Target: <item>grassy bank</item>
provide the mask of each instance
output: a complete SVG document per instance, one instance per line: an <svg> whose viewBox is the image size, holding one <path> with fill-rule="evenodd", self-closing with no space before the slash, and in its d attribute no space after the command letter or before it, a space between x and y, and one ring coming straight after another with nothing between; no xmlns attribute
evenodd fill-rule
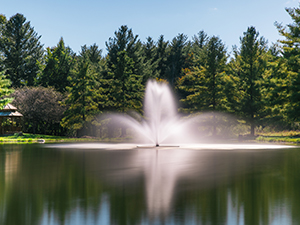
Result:
<svg viewBox="0 0 300 225"><path fill-rule="evenodd" d="M63 137L47 135L35 134L22 133L24 134L17 134L4 136L0 136L0 143L31 143L44 142L42 141L49 142L56 142L64 140L64 138Z"/></svg>
<svg viewBox="0 0 300 225"><path fill-rule="evenodd" d="M35 134L24 133L20 134L17 134L5 136L0 136L0 144L3 143L45 143L66 142L115 142L117 143L120 142L125 142L129 140L125 138L115 138L111 139L107 138L105 139L90 137L86 136L81 138L72 138L60 136L45 135L39 134Z"/></svg>
<svg viewBox="0 0 300 225"><path fill-rule="evenodd" d="M44 135L40 134L34 134L25 133L21 134L17 134L6 136L0 136L0 144L3 143L36 143L43 142L47 143L62 142L116 142L114 143L122 142L126 142L130 139L125 138L101 139L100 138L88 137L88 136L80 138L71 138L59 136ZM254 140L260 142L279 142L300 144L300 131L283 131L281 132L271 132L257 133L257 138L251 138L252 142Z"/></svg>
<svg viewBox="0 0 300 225"><path fill-rule="evenodd" d="M256 141L269 142L277 142L292 143L299 144L300 142L300 131L282 131L280 132L272 132L262 133L258 133L258 138L257 136Z"/></svg>
<svg viewBox="0 0 300 225"><path fill-rule="evenodd" d="M0 144L3 143L39 143L46 142L44 143L57 142L66 142L85 141L96 141L95 139L89 138L70 138L59 136L46 135L38 134L34 134L24 133L22 134L17 134L5 136L1 136L0 139Z"/></svg>

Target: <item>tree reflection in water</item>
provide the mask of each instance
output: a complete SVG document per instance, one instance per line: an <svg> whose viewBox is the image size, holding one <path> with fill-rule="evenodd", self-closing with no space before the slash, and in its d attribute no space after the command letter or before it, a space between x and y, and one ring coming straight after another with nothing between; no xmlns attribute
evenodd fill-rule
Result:
<svg viewBox="0 0 300 225"><path fill-rule="evenodd" d="M39 145L3 145L0 150L0 224L153 224L295 224L300 223L300 191L299 187L300 155L299 149L255 150L230 150L168 148L150 149L145 148L137 149L118 149L112 150L43 148Z"/></svg>

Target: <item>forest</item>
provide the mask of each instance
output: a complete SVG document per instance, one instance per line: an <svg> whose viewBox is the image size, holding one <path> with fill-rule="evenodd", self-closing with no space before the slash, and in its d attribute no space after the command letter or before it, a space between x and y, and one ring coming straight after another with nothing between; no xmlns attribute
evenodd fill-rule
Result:
<svg viewBox="0 0 300 225"><path fill-rule="evenodd" d="M276 27L282 38L276 43L269 44L254 26L247 27L241 35L239 44L229 49L218 36L208 36L203 30L191 37L181 33L171 40L165 40L163 34L156 40L149 36L144 42L126 25L121 26L105 43L107 53L103 55L103 51L96 43L90 46L82 45L80 53L74 53L61 37L55 47L45 47L40 41L41 37L24 15L18 13L9 18L0 13L0 107L10 102L23 114L23 132L79 137L85 135L100 137L112 135L108 121L98 116L108 112L128 113L135 111L142 114L145 85L149 79L155 79L159 82L165 82L169 84L179 101L179 111L187 115L191 113L220 112L236 118L235 125L240 124L247 126L249 135L254 136L256 129L281 130L299 130L300 114L300 8L285 8L292 22L286 25L275 22Z"/></svg>

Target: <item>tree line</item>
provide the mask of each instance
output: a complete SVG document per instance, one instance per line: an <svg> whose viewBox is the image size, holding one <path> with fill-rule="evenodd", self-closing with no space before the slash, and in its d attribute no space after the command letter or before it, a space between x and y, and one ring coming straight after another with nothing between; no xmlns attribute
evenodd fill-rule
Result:
<svg viewBox="0 0 300 225"><path fill-rule="evenodd" d="M251 135L255 134L255 127L268 127L272 129L298 129L300 118L299 112L300 88L300 51L299 46L300 8L286 8L293 22L285 26L279 23L274 23L283 39L270 45L252 25L241 35L239 45L233 46L231 54L219 36L207 36L202 30L190 39L185 34L179 34L168 42L162 34L157 41L148 36L144 42L127 26L121 26L106 43L107 54L103 56L102 51L96 44L89 46L83 45L78 55L60 39L56 46L44 48L40 40L40 36L22 14L16 14L10 18L0 15L0 69L1 101L2 105L14 99L13 102L24 115L25 132L79 136L85 135L102 136L111 132L106 120L99 119L98 115L108 111L126 113L132 110L142 113L142 104L146 82L150 79L156 79L161 82L168 82L180 100L180 111L185 113L224 112L235 116L239 121L249 125ZM217 134L215 125L211 134Z"/></svg>

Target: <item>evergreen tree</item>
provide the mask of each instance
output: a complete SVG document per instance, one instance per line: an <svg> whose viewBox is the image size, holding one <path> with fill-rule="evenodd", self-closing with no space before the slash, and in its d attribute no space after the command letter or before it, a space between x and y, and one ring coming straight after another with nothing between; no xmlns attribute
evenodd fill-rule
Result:
<svg viewBox="0 0 300 225"><path fill-rule="evenodd" d="M68 79L74 60L74 54L69 47L65 47L65 44L62 37L57 46L53 48L47 48L47 53L45 57L45 64L40 63L40 73L37 80L37 84L46 87L54 87L57 91L61 92L65 92L67 86L70 86L70 82Z"/></svg>
<svg viewBox="0 0 300 225"><path fill-rule="evenodd" d="M159 75L157 68L158 67L158 63L155 57L157 49L157 48L152 38L148 36L147 41L142 47L143 59L144 68L143 79L143 84L147 84L145 83L150 79L154 79L158 77Z"/></svg>
<svg viewBox="0 0 300 225"><path fill-rule="evenodd" d="M300 120L300 116L299 113L300 107L299 103L300 99L300 47L299 49L300 41L300 8L287 8L286 10L289 15L293 21L293 23L289 24L285 27L278 23L276 23L279 33L286 39L281 41L283 50L282 48L283 57L285 60L285 66L287 70L286 76L284 79L290 82L286 85L288 85L288 90L287 94L288 98L288 104L286 104L286 114L291 121L295 124L298 124Z"/></svg>
<svg viewBox="0 0 300 225"><path fill-rule="evenodd" d="M1 109L7 104L11 102L14 99L7 97L14 92L14 90L8 87L12 86L11 85L11 81L5 77L4 72L5 71L0 72L0 107Z"/></svg>
<svg viewBox="0 0 300 225"><path fill-rule="evenodd" d="M16 14L9 19L5 24L2 30L2 34L0 37L0 51L4 58L4 64L6 72L7 78L12 81L12 87L18 87L24 85L33 85L38 72L39 68L36 62L41 60L44 51L42 46L39 41L41 37L34 30L32 26L31 28L30 22L26 22L26 18L21 14Z"/></svg>
<svg viewBox="0 0 300 225"><path fill-rule="evenodd" d="M227 57L225 47L221 40L218 37L212 36L204 48L203 66L198 67L194 67L191 71L187 71L187 73L180 80L179 84L180 84L179 88L184 90L189 93L187 97L181 101L185 103L187 107L186 110L190 112L200 111L210 111L221 110L224 108L223 103L224 98L223 93L222 78L225 74L225 69Z"/></svg>
<svg viewBox="0 0 300 225"><path fill-rule="evenodd" d="M264 74L264 78L265 88L262 88L262 94L265 100L266 115L264 119L264 125L265 125L274 129L290 129L290 123L289 119L286 114L286 109L288 109L290 105L288 100L291 82L289 78L289 72L287 68L287 61L280 53L280 49L277 44L273 44L267 53L267 66Z"/></svg>
<svg viewBox="0 0 300 225"><path fill-rule="evenodd" d="M193 39L192 44L191 53L193 56L193 66L202 66L205 60L204 59L205 55L204 50L205 46L206 46L209 39L208 35L203 31L201 31L197 33L199 34L193 36L192 41Z"/></svg>
<svg viewBox="0 0 300 225"><path fill-rule="evenodd" d="M204 66L205 60L205 54L206 54L204 50L208 40L209 39L207 35L204 31L200 31L197 35L194 35L186 48L187 54L185 58L185 67L182 71L183 75L185 78L178 80L180 81L176 85L177 96L178 95L180 99L186 99L188 95L190 95L191 94L189 88L179 88L178 85L181 85L183 81L184 83L192 88L193 88L193 83L187 79L189 76L186 77L184 76L188 74L195 69L196 70L197 70L202 66ZM189 101L181 101L184 102L183 108L189 107L187 105ZM189 109L186 110L189 111Z"/></svg>
<svg viewBox="0 0 300 225"><path fill-rule="evenodd" d="M106 44L108 53L107 58L107 72L103 78L103 84L108 98L107 105L108 109L124 112L134 109L135 110L140 111L142 106L141 102L143 95L143 90L144 88L142 84L143 78L141 50L141 43L133 33L127 26L122 26L119 30L115 32L115 37L110 39Z"/></svg>
<svg viewBox="0 0 300 225"><path fill-rule="evenodd" d="M5 16L1 14L0 15L0 40L1 40L3 35L2 35L5 25L7 21ZM4 55L2 51L0 51L0 72L4 70L4 59L5 59Z"/></svg>
<svg viewBox="0 0 300 225"><path fill-rule="evenodd" d="M235 49L235 54L234 65L230 67L234 69L231 73L237 78L236 90L238 94L238 99L236 99L236 104L235 111L241 116L249 123L251 128L250 135L254 136L254 130L258 122L264 115L264 104L263 100L262 89L264 85L264 72L266 68L266 58L265 58L267 49L265 40L263 37L259 38L259 34L254 27L249 27L245 33L244 31L244 36L240 38L241 45L239 49Z"/></svg>
<svg viewBox="0 0 300 225"><path fill-rule="evenodd" d="M187 36L183 34L179 34L177 37L173 38L172 42L170 44L170 48L168 56L167 63L168 66L166 70L166 77L171 86L174 86L177 79L181 77L183 75L182 70L182 69L186 68L185 61L187 53L185 49L187 42Z"/></svg>
<svg viewBox="0 0 300 225"><path fill-rule="evenodd" d="M68 107L65 113L61 123L63 127L68 128L71 132L75 132L77 137L88 133L88 128L94 118L95 115L99 113L98 108L98 104L95 100L95 95L97 87L95 80L95 74L92 67L88 64L90 63L81 57L78 62L68 79L71 85L67 89L69 95L64 103Z"/></svg>
<svg viewBox="0 0 300 225"><path fill-rule="evenodd" d="M98 64L102 59L102 50L95 44L94 44L90 46L89 47L85 45L81 47L80 57L87 57L88 60L93 64Z"/></svg>
<svg viewBox="0 0 300 225"><path fill-rule="evenodd" d="M195 48L194 52L198 52L199 50L203 49L206 44L208 39L209 39L208 35L202 30L203 31L198 32L198 34L193 36L193 43L192 43L194 50Z"/></svg>
<svg viewBox="0 0 300 225"><path fill-rule="evenodd" d="M185 111L191 112L200 111L221 111L225 109L225 104L224 85L223 87L225 72L226 62L227 58L225 46L222 42L218 37L213 36L209 40L205 46L203 51L204 55L203 60L203 66L194 67L191 71L187 70L185 75L179 81L179 89L180 89L186 92L186 98L180 100L185 104ZM215 115L213 121L213 135L216 135L216 130Z"/></svg>
<svg viewBox="0 0 300 225"><path fill-rule="evenodd" d="M167 53L168 41L164 41L164 37L165 36L161 35L157 43L157 47L154 58L154 61L157 62L156 72L154 73L158 73L158 78L162 79L166 79L167 61L168 51Z"/></svg>

